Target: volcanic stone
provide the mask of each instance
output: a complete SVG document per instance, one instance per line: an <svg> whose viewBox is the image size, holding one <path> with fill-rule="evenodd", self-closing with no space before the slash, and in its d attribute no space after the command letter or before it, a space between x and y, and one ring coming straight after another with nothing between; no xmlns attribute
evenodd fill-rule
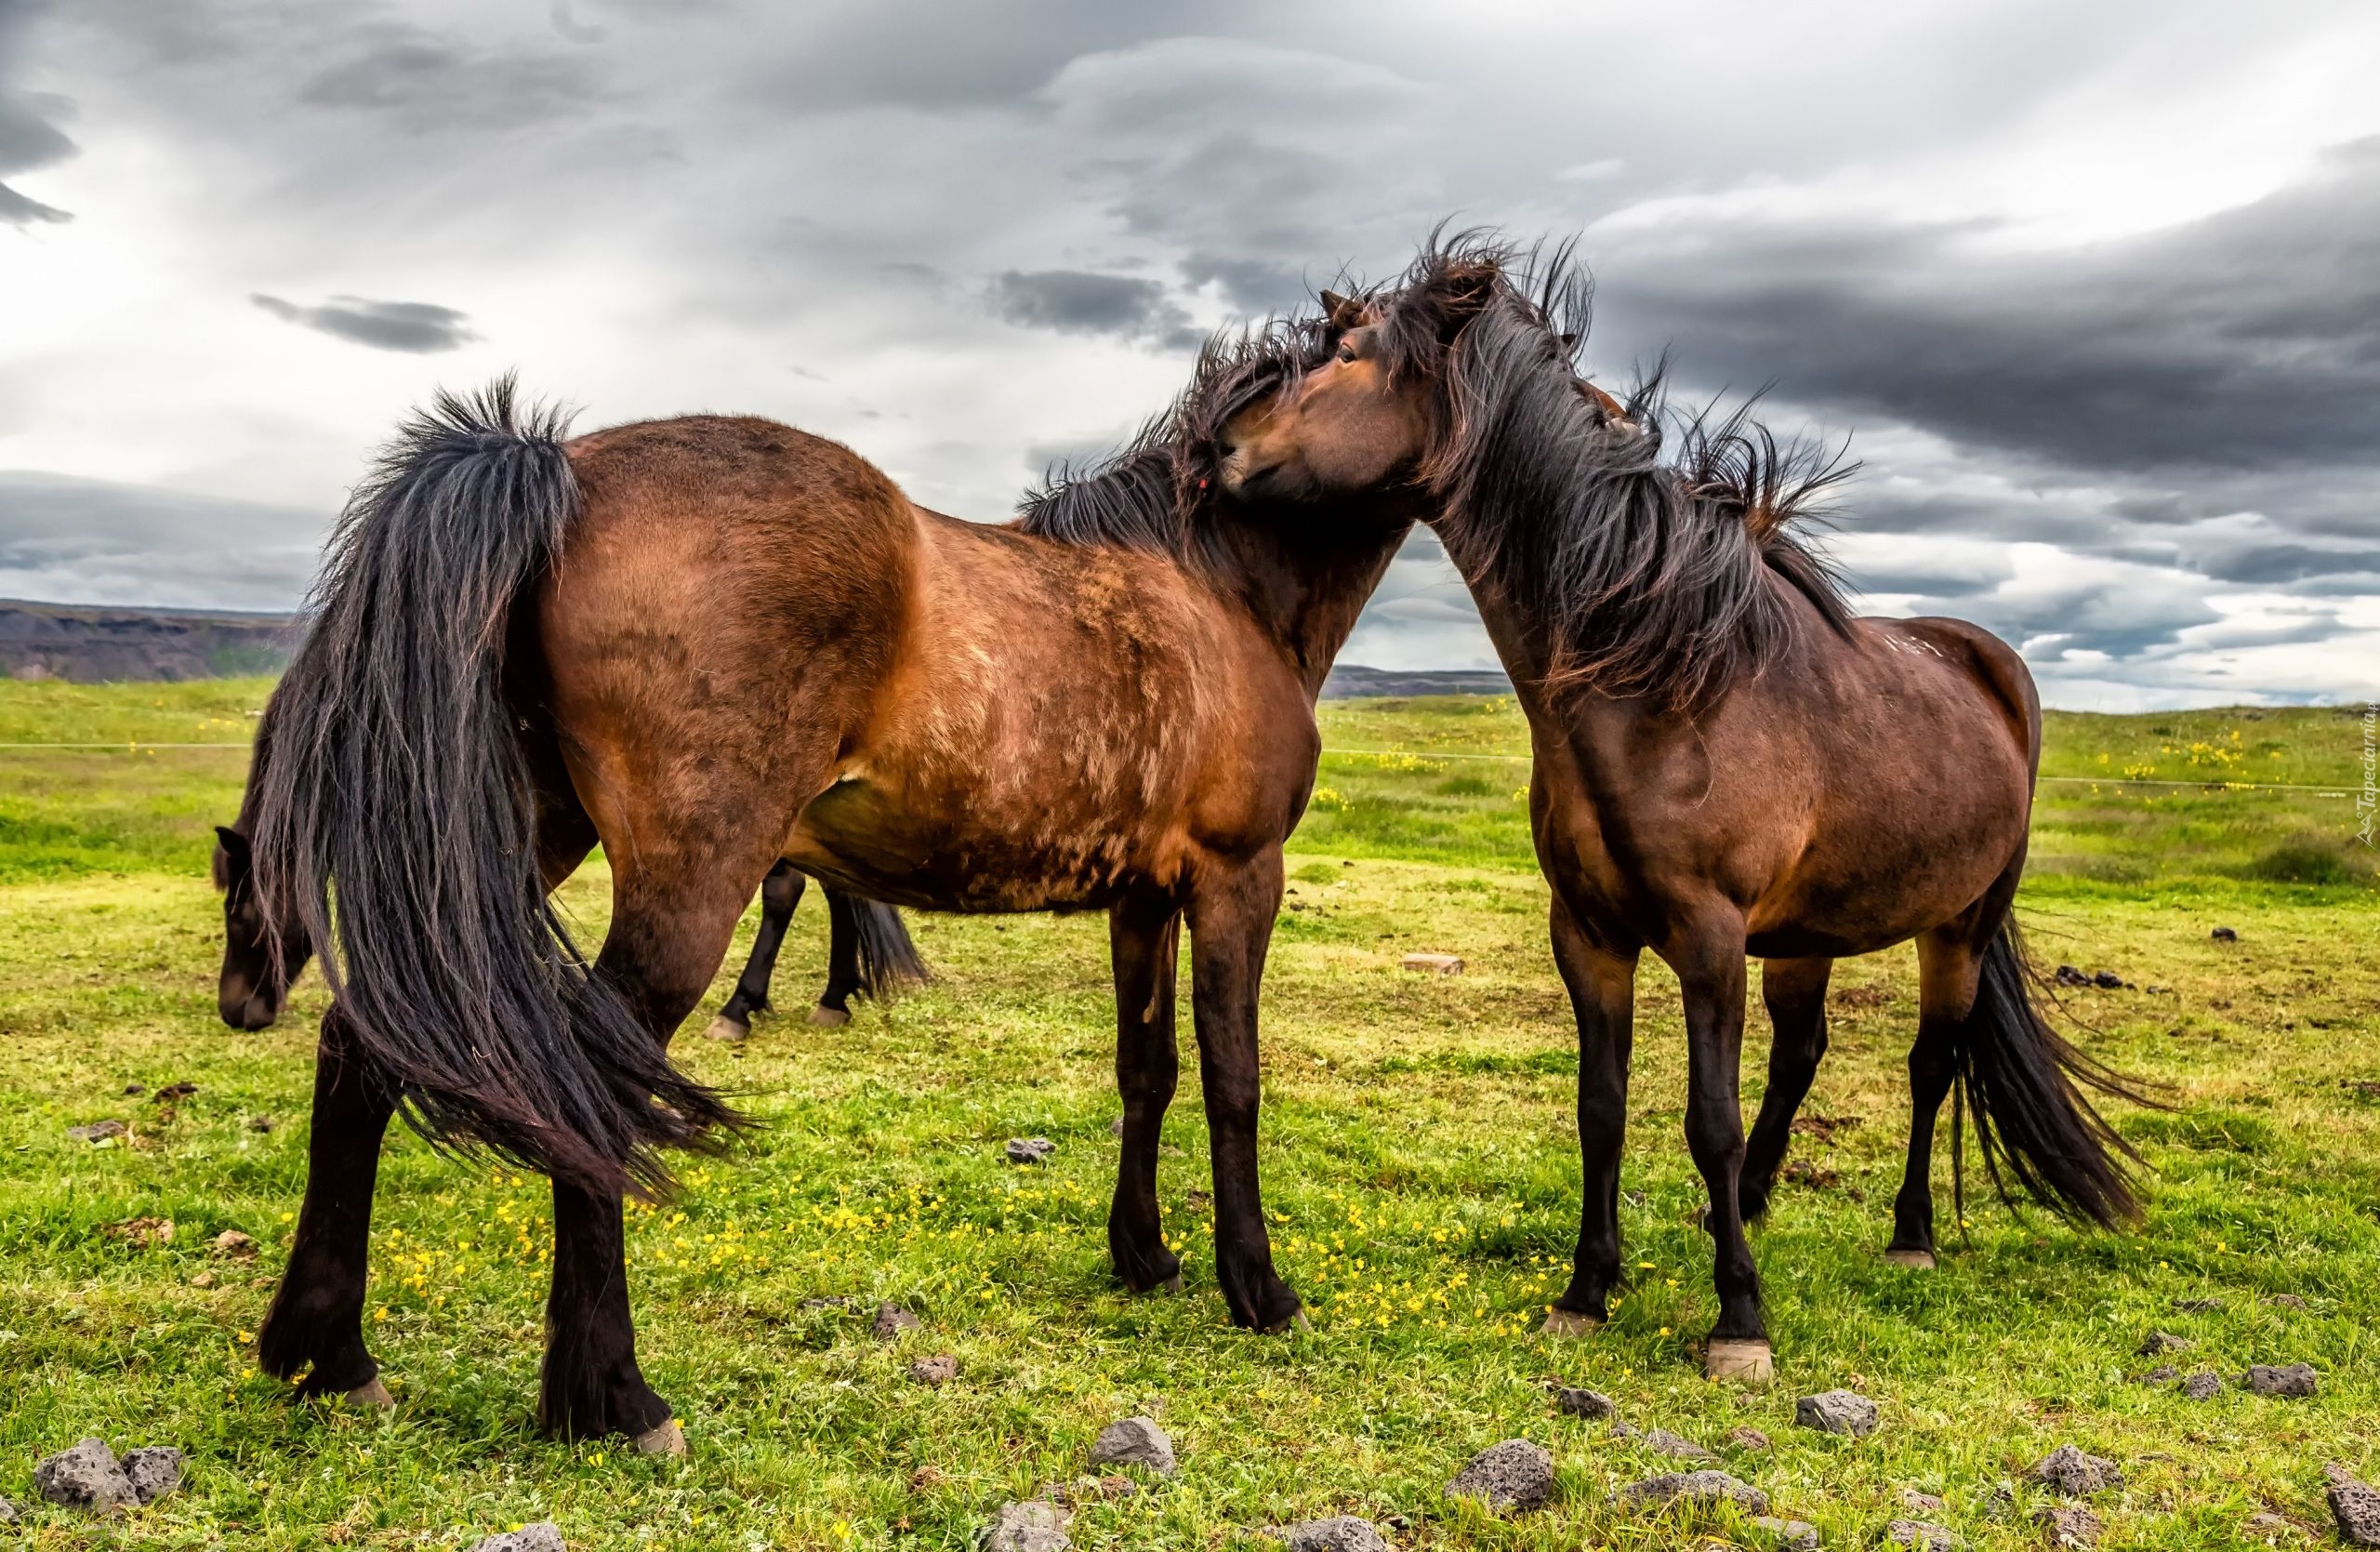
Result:
<svg viewBox="0 0 2380 1552"><path fill-rule="evenodd" d="M1893 1547L1911 1548L1918 1552L1956 1552L1965 1545L1963 1539L1944 1527L1925 1521L1897 1519L1888 1523L1884 1534L1885 1543Z"/></svg>
<svg viewBox="0 0 2380 1552"><path fill-rule="evenodd" d="M1816 1526L1799 1520L1764 1515L1755 1517L1750 1521L1752 1527L1767 1535L1779 1552L1818 1552L1820 1542Z"/></svg>
<svg viewBox="0 0 2380 1552"><path fill-rule="evenodd" d="M1712 1506L1730 1502L1754 1516L1767 1513L1768 1504L1764 1493L1722 1470L1706 1469L1685 1473L1666 1474L1636 1482L1620 1490L1620 1500L1633 1507L1658 1507L1675 1503Z"/></svg>
<svg viewBox="0 0 2380 1552"><path fill-rule="evenodd" d="M1495 1513L1524 1512L1540 1507L1550 1500L1554 1486L1553 1458L1543 1448L1528 1440L1514 1438L1478 1453L1447 1486L1447 1496L1475 1498Z"/></svg>
<svg viewBox="0 0 2380 1552"><path fill-rule="evenodd" d="M2298 1362L2281 1366L2252 1365L2241 1378L2242 1386L2256 1394L2284 1399L2300 1399L2314 1396L2317 1386L2317 1373L2309 1363Z"/></svg>
<svg viewBox="0 0 2380 1552"><path fill-rule="evenodd" d="M119 1464L141 1504L151 1503L177 1490L180 1484L184 1470L184 1456L180 1450L167 1445L135 1448L121 1456Z"/></svg>
<svg viewBox="0 0 2380 1552"><path fill-rule="evenodd" d="M1609 1397L1592 1389L1563 1387L1558 1390L1555 1398L1558 1411L1567 1414L1593 1419L1612 1418L1617 1414L1617 1405Z"/></svg>
<svg viewBox="0 0 2380 1552"><path fill-rule="evenodd" d="M2341 1466L2332 1462L2324 1466L2328 1500L2343 1540L2351 1545L2380 1548L2380 1492L2352 1476Z"/></svg>
<svg viewBox="0 0 2380 1552"><path fill-rule="evenodd" d="M1913 1490L1903 1490L1898 1496L1902 1506L1912 1513L1921 1514L1939 1512L1943 1506L1943 1500L1938 1496Z"/></svg>
<svg viewBox="0 0 2380 1552"><path fill-rule="evenodd" d="M908 1373L914 1380L931 1386L938 1386L956 1379L959 1370L958 1361L953 1355L938 1355L919 1360L910 1366Z"/></svg>
<svg viewBox="0 0 2380 1552"><path fill-rule="evenodd" d="M1344 1516L1297 1523L1278 1528L1276 1533L1285 1542L1289 1552L1389 1552L1388 1544L1372 1522L1358 1517Z"/></svg>
<svg viewBox="0 0 2380 1552"><path fill-rule="evenodd" d="M1878 1407L1873 1400L1846 1389L1836 1389L1800 1399L1796 1404L1796 1423L1800 1426L1833 1434L1863 1438L1875 1430L1878 1423Z"/></svg>
<svg viewBox="0 0 2380 1552"><path fill-rule="evenodd" d="M2111 1461L2086 1453L2071 1444L2060 1446L2034 1466L2032 1479L2065 1495L2084 1497L2122 1485L2122 1470Z"/></svg>
<svg viewBox="0 0 2380 1552"><path fill-rule="evenodd" d="M2168 1353L2188 1350L2192 1345L2188 1339L2162 1331L2152 1331L2142 1342L2137 1350L2141 1356L2155 1357Z"/></svg>
<svg viewBox="0 0 2380 1552"><path fill-rule="evenodd" d="M211 1244L216 1254L235 1259L253 1259L258 1254L258 1247L251 1236L235 1229L226 1229L217 1236Z"/></svg>
<svg viewBox="0 0 2380 1552"><path fill-rule="evenodd" d="M1140 1466L1160 1476L1171 1476L1179 1468L1170 1439L1155 1421L1144 1416L1133 1416L1111 1424L1102 1430L1094 1442L1088 1458L1091 1466Z"/></svg>
<svg viewBox="0 0 2380 1552"><path fill-rule="evenodd" d="M2180 1392L2188 1399L2202 1401L2213 1399L2220 1392L2221 1378L2212 1371L2200 1371L2190 1374L2183 1382Z"/></svg>
<svg viewBox="0 0 2380 1552"><path fill-rule="evenodd" d="M1057 1146L1047 1137L1036 1136L1028 1138L1011 1138L1005 1146L1006 1156L1011 1161L1021 1164L1039 1164L1054 1154Z"/></svg>
<svg viewBox="0 0 2380 1552"><path fill-rule="evenodd" d="M977 1533L983 1552L1066 1552L1072 1544L1066 1532L1067 1513L1054 1504L1039 1499L1004 1505L996 1514L991 1523Z"/></svg>
<svg viewBox="0 0 2380 1552"><path fill-rule="evenodd" d="M558 1527L552 1521L539 1521L524 1525L517 1530L490 1535L473 1544L466 1552L566 1552L566 1544Z"/></svg>
<svg viewBox="0 0 2380 1552"><path fill-rule="evenodd" d="M879 1305L871 1328L873 1334L880 1341L894 1341L907 1331L920 1329L922 1322L916 1315L895 1303L886 1301Z"/></svg>
<svg viewBox="0 0 2380 1552"><path fill-rule="evenodd" d="M1749 1426L1740 1426L1729 1431L1727 1442L1731 1448L1748 1452L1764 1452L1772 1448L1772 1440L1764 1431Z"/></svg>
<svg viewBox="0 0 2380 1552"><path fill-rule="evenodd" d="M37 1464L33 1476L35 1488L45 1499L57 1506L97 1513L112 1512L139 1502L139 1494L112 1451L98 1438L86 1438L69 1450L47 1456Z"/></svg>
<svg viewBox="0 0 2380 1552"><path fill-rule="evenodd" d="M110 1118L86 1125L68 1128L65 1134L70 1139L96 1145L108 1140L127 1135L128 1129L124 1122Z"/></svg>

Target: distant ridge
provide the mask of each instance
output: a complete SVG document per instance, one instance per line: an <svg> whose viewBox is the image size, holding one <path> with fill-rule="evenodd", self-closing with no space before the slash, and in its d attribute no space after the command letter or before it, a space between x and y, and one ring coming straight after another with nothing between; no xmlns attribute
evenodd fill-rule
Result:
<svg viewBox="0 0 2380 1552"><path fill-rule="evenodd" d="M81 605L0 599L0 673L20 681L56 679L77 683L175 682L276 672L286 664L294 642L293 617L280 614Z"/></svg>
<svg viewBox="0 0 2380 1552"><path fill-rule="evenodd" d="M1510 679L1500 670L1387 670L1350 663L1334 666L1320 693L1324 700L1375 696L1421 696L1456 694L1505 695L1512 693Z"/></svg>

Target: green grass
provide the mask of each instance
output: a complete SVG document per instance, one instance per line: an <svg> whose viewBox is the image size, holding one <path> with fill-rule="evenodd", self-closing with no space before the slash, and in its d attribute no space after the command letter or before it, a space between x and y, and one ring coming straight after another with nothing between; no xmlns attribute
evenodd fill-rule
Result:
<svg viewBox="0 0 2380 1552"><path fill-rule="evenodd" d="M1280 1265L1316 1310L1311 1333L1263 1339L1229 1329L1212 1282L1203 1120L1193 1073L1169 1121L1160 1193L1190 1277L1183 1298L1127 1298L1107 1280L1104 1229L1115 1109L1104 928L1097 917L917 920L939 985L835 1031L771 1019L738 1051L686 1039L680 1055L768 1121L748 1147L690 1166L677 1199L632 1215L630 1267L646 1372L685 1417L694 1453L682 1464L624 1459L616 1443L553 1444L532 1427L549 1209L543 1186L391 1137L376 1220L371 1336L402 1404L389 1419L295 1402L247 1357L300 1198L316 981L280 1028L238 1036L215 1021L216 899L204 880L208 828L236 806L241 750L145 750L148 743L237 741L267 685L0 686L0 738L139 748L0 752L0 1493L29 1500L33 1459L89 1433L192 1452L187 1489L108 1532L37 1509L31 1545L457 1546L488 1531L550 1517L583 1548L959 1547L998 1503L1077 1476L1097 1427L1131 1412L1159 1415L1184 1460L1174 1483L1077 1513L1078 1547L1225 1547L1279 1520L1345 1511L1409 1519L1408 1545L1505 1549L1759 1544L1744 1526L1630 1516L1611 1492L1663 1463L1551 1407L1548 1379L1607 1390L1631 1420L1717 1445L1740 1424L1776 1441L1729 1466L1843 1546L1869 1543L1909 1487L1946 1494L1945 1519L1980 1546L2037 1546L2038 1532L1978 1519L1977 1496L2065 1440L2122 1461L2128 1484L2099 1503L2111 1546L2224 1547L2266 1506L2327 1535L2320 1463L2380 1469L2380 903L2345 801L2100 781L2098 755L2194 780L2182 748L2230 732L2294 783L2346 791L2360 748L2354 720L2320 711L2053 719L2043 802L2024 912L2043 954L2162 989L2068 994L2092 1051L2172 1086L2175 1111L2118 1118L2156 1172L2141 1232L2089 1237L1978 1197L1935 1275L1882 1263L1903 1128L1915 975L1906 949L1841 967L1831 1053L1806 1111L1843 1121L1756 1232L1780 1375L1765 1393L1706 1385L1693 1351L1712 1313L1698 1185L1678 1134L1685 1081L1674 982L1655 964L1642 976L1623 1224L1634 1280L1606 1331L1579 1343L1532 1333L1563 1277L1577 1215L1572 1030L1549 963L1516 763L1448 759L1527 748L1510 702L1460 698L1326 707L1327 745L1418 756L1332 755L1296 850L1266 988L1264 1174ZM2315 1399L2190 1401L2125 1381L2151 1328L2192 1338L2185 1368L2308 1360L2322 1372ZM1448 1505L1442 1484L1474 1450L1517 1435L1554 1450L1561 1494L1550 1510L1507 1525ZM1854 1442L1793 1428L1794 1395L1855 1384L1883 1403L1884 1429ZM823 974L822 912L799 918L779 972L779 1003L802 1007ZM867 1337L865 1310L804 1307L832 1294L908 1302L927 1326L892 1348ZM2344 866L2327 883L2261 861L2299 837ZM594 935L607 909L600 864L566 886L566 906ZM129 1147L70 1143L65 1127L112 1115L134 1126ZM1038 1133L1061 1145L1047 1168L1008 1166L1000 1143ZM1421 948L1462 954L1461 976L1408 975L1396 959ZM263 1242L255 1264L217 1261L206 1242L233 1227ZM959 1357L960 1379L930 1390L906 1366L934 1351ZM141 1216L173 1220L170 1242L136 1245L106 1229ZM123 1092L196 1082L170 1106Z"/></svg>

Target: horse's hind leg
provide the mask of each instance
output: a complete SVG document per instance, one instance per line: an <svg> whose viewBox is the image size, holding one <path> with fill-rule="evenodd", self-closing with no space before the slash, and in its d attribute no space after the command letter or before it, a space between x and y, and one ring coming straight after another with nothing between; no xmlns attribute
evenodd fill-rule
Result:
<svg viewBox="0 0 2380 1552"><path fill-rule="evenodd" d="M646 1453L682 1453L684 1444L668 1405L646 1384L639 1367L626 1277L621 1196L557 1182L553 1186L555 1249L541 1396L541 1417L547 1428L565 1438L627 1434ZM594 972L617 987L662 1044L697 1004L722 960L753 886L785 831L780 826L754 826L760 837L737 856L727 842L663 851L653 844L615 866L614 919ZM668 814L648 815L655 833L670 829Z"/></svg>
<svg viewBox="0 0 2380 1552"><path fill-rule="evenodd" d="M1176 1091L1179 1068L1175 1004L1180 915L1170 901L1130 899L1111 908L1111 950L1118 1028L1116 1068L1124 1115L1117 1179L1108 1224L1108 1238L1117 1275L1133 1292L1181 1285L1180 1262L1163 1240L1156 1181L1162 1121Z"/></svg>
<svg viewBox="0 0 2380 1552"><path fill-rule="evenodd" d="M1917 946L1920 967L1920 1021L1917 1038L1908 1056L1913 1107L1903 1183L1895 1200L1895 1232L1885 1253L1887 1259L1903 1266L1930 1270L1937 1263L1930 1174L1935 1130L1940 1108L1953 1087L1957 1073L1957 1037L1975 1002L1981 957L1970 943L1968 916L1920 935Z"/></svg>
<svg viewBox="0 0 2380 1552"><path fill-rule="evenodd" d="M1748 1140L1739 1190L1739 1208L1746 1222L1758 1220L1765 1212L1789 1146L1792 1121L1811 1085L1828 1044L1824 1002L1832 962L1824 958L1772 960L1764 962L1763 994L1773 1029L1766 1087L1760 1110Z"/></svg>
<svg viewBox="0 0 2380 1552"><path fill-rule="evenodd" d="M767 874L760 887L761 915L749 958L738 979L736 988L705 1032L709 1039L734 1041L747 1037L751 1015L771 1009L769 991L779 949L806 887L804 876L787 861L779 858Z"/></svg>
<svg viewBox="0 0 2380 1552"><path fill-rule="evenodd" d="M301 1395L345 1395L354 1400L383 1406L392 1404L362 1333L371 1214L380 1145L396 1099L346 1037L341 1008L335 1002L324 1017L318 1048L306 1192L289 1257L258 1340L258 1364L264 1371L284 1379L305 1374Z"/></svg>
<svg viewBox="0 0 2380 1552"><path fill-rule="evenodd" d="M1617 952L1590 938L1557 895L1552 912L1553 954L1576 1014L1580 1054L1577 1114L1582 1169L1581 1221L1571 1281L1546 1318L1545 1330L1554 1334L1577 1334L1607 1318L1607 1302L1620 1277L1619 1193L1633 1038L1633 1000L1637 954Z"/></svg>
<svg viewBox="0 0 2380 1552"><path fill-rule="evenodd" d="M830 1028L848 1023L850 1018L849 997L865 988L866 978L860 962L860 934L855 913L858 902L840 890L829 888L826 892L829 915L829 977L809 1019L813 1024Z"/></svg>

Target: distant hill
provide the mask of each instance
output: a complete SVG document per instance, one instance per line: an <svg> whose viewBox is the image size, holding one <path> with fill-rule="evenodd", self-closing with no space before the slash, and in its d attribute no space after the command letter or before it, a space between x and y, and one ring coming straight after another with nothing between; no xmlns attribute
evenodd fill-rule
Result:
<svg viewBox="0 0 2380 1552"><path fill-rule="evenodd" d="M1510 679L1500 670L1389 670L1351 664L1334 666L1320 693L1323 699L1337 699L1373 696L1420 696L1458 694L1501 695L1512 693Z"/></svg>
<svg viewBox="0 0 2380 1552"><path fill-rule="evenodd" d="M292 616L255 613L95 606L0 600L0 673L20 680L59 679L77 683L182 681L276 672L286 664L293 643Z"/></svg>

